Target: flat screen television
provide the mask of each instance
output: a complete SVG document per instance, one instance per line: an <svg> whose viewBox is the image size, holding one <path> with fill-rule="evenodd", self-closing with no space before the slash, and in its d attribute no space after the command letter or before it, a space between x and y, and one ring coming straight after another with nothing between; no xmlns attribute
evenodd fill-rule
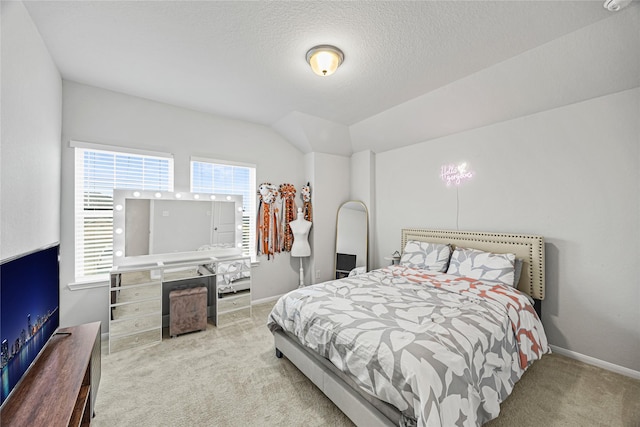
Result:
<svg viewBox="0 0 640 427"><path fill-rule="evenodd" d="M0 294L1 386L1 406L36 359L48 341L59 327L59 243L6 260L0 261Z"/></svg>

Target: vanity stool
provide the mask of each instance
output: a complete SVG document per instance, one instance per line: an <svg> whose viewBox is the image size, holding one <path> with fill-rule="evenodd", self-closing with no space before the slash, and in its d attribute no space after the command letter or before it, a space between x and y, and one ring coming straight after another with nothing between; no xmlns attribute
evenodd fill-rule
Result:
<svg viewBox="0 0 640 427"><path fill-rule="evenodd" d="M169 293L170 307L169 318L170 316L169 334L171 338L184 333L207 329L207 288L203 286L183 289L174 289Z"/></svg>

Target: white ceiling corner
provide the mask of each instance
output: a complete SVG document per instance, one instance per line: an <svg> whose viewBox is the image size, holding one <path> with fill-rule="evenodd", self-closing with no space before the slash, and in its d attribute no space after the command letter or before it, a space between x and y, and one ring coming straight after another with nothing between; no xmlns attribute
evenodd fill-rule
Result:
<svg viewBox="0 0 640 427"><path fill-rule="evenodd" d="M292 112L271 126L304 153L317 152L347 156L352 155L352 146L348 127L342 124L337 123L314 116L298 112Z"/></svg>

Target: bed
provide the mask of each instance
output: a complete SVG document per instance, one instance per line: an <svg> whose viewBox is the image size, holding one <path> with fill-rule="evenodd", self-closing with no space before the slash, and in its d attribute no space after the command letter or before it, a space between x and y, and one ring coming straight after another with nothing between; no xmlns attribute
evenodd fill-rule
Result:
<svg viewBox="0 0 640 427"><path fill-rule="evenodd" d="M419 229L402 229L401 245L404 249L400 264L295 290L281 297L270 314L267 325L274 335L277 357L286 356L358 426L405 426L480 425L498 416L501 402L507 398L516 383L531 364L550 351L542 325L534 308L534 302L544 300L544 243L542 237L528 235Z"/></svg>

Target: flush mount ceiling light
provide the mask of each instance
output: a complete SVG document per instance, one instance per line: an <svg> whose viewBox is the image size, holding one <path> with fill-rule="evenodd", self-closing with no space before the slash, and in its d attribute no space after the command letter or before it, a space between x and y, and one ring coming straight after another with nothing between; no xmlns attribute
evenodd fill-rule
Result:
<svg viewBox="0 0 640 427"><path fill-rule="evenodd" d="M344 59L344 55L342 51L336 47L329 45L319 45L312 48L307 52L306 57L307 62L309 63L314 73L320 76L328 76L334 73L343 61Z"/></svg>
<svg viewBox="0 0 640 427"><path fill-rule="evenodd" d="M610 11L615 12L627 6L631 3L631 0L605 0L603 7Z"/></svg>

